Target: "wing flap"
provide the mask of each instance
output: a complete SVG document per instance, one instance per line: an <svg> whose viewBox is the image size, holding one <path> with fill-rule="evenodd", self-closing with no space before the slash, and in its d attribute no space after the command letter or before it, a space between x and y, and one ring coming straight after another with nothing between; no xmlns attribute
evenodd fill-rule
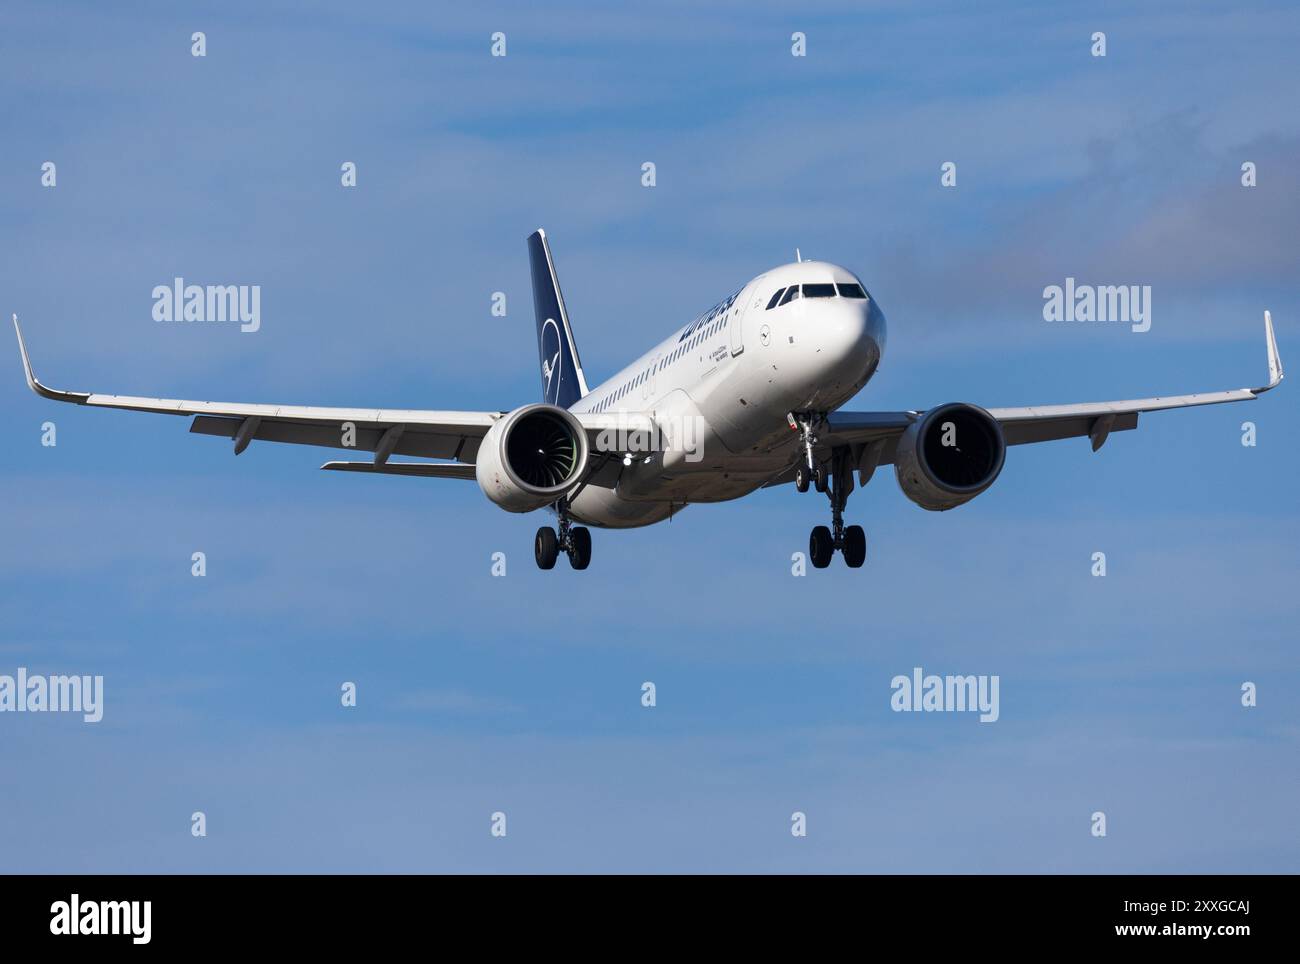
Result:
<svg viewBox="0 0 1300 964"><path fill-rule="evenodd" d="M355 472L374 474L387 474L419 477L450 478L470 480L475 478L475 467L471 465L448 463L440 464L418 463L386 463L377 465L372 462L355 462L331 461L319 466L323 470Z"/></svg>
<svg viewBox="0 0 1300 964"><path fill-rule="evenodd" d="M856 412L839 411L828 413L825 432L818 433L824 442L834 445L840 442L852 444L865 443L883 438L888 439L898 436L923 413L917 412Z"/></svg>
<svg viewBox="0 0 1300 964"><path fill-rule="evenodd" d="M58 393L77 397L77 403L89 406L174 415L208 415L238 418L258 417L283 422L324 423L341 425L345 422L361 425L405 425L455 429L478 435L483 435L504 412L482 412L326 407L167 399L97 394Z"/></svg>
<svg viewBox="0 0 1300 964"><path fill-rule="evenodd" d="M1005 419L997 417L996 410L989 410L1001 424L1005 440L1008 445L1024 444L1078 437L1091 437L1097 429L1098 418L1112 418L1111 412L1105 415L1089 414L1051 417L1047 416ZM1113 414L1113 421L1107 428L1108 432L1131 430L1137 427L1138 413L1134 411Z"/></svg>
<svg viewBox="0 0 1300 964"><path fill-rule="evenodd" d="M474 462L481 439L477 434L430 431L417 424L383 422L375 424L353 422L352 445L343 445L343 421L330 422L282 421L262 418L250 437L255 440L336 448L352 448L360 451L377 452L387 431L395 425L402 426L403 430L390 454ZM195 416L190 428L192 433L235 439L244 420L219 416Z"/></svg>

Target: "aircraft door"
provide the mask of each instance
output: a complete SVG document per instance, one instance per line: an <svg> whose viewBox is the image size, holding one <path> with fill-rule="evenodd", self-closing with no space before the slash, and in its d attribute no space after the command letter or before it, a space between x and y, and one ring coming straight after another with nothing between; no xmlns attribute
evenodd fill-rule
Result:
<svg viewBox="0 0 1300 964"><path fill-rule="evenodd" d="M750 298L756 296L756 292L749 290L742 292L733 306L729 323L730 354L734 357L742 353L744 349L743 323L748 304Z"/></svg>

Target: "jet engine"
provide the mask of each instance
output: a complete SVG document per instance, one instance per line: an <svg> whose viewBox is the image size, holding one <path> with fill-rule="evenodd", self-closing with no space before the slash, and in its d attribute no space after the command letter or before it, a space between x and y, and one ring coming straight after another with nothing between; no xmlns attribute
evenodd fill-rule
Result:
<svg viewBox="0 0 1300 964"><path fill-rule="evenodd" d="M986 410L966 403L949 403L932 409L908 427L897 443L894 465L900 487L909 499L927 510L944 511L965 503L987 489L999 475L1004 463L1006 446L1000 425Z"/></svg>
<svg viewBox="0 0 1300 964"><path fill-rule="evenodd" d="M554 502L578 482L588 459L587 435L578 421L568 410L552 405L537 403L518 408L497 421L485 435L479 447L475 468L477 481L488 498L504 510L520 513L532 511Z"/></svg>

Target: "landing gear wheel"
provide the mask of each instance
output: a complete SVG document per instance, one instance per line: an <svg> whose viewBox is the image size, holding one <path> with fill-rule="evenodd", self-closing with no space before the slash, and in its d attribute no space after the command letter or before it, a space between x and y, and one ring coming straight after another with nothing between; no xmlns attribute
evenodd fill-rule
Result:
<svg viewBox="0 0 1300 964"><path fill-rule="evenodd" d="M823 465L819 464L813 469L813 481L818 492L825 493L828 491L828 478L826 470Z"/></svg>
<svg viewBox="0 0 1300 964"><path fill-rule="evenodd" d="M557 559L559 550L558 539L555 531L547 526L537 529L535 540L535 557L537 565L540 569L548 570L553 568Z"/></svg>
<svg viewBox="0 0 1300 964"><path fill-rule="evenodd" d="M810 472L806 465L801 465L796 468L795 481L796 490L800 493L804 493L808 491L810 485L811 477Z"/></svg>
<svg viewBox="0 0 1300 964"><path fill-rule="evenodd" d="M864 531L861 526L854 525L846 528L843 535L842 555L847 565L851 568L859 568L864 564L866 555L866 539Z"/></svg>
<svg viewBox="0 0 1300 964"><path fill-rule="evenodd" d="M592 545L590 533L586 527L574 527L569 530L569 544L567 552L571 567L575 570L583 570L587 568L591 560Z"/></svg>
<svg viewBox="0 0 1300 964"><path fill-rule="evenodd" d="M831 561L834 551L833 541L829 528L825 526L817 526L812 529L809 544L809 555L814 568L825 569Z"/></svg>

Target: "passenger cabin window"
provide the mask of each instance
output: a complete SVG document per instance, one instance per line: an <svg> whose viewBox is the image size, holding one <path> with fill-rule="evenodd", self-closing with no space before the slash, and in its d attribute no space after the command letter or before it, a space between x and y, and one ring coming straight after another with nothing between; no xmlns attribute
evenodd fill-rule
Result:
<svg viewBox="0 0 1300 964"><path fill-rule="evenodd" d="M835 285L831 283L819 283L815 284L806 284L802 285L804 298L826 298L835 296Z"/></svg>
<svg viewBox="0 0 1300 964"><path fill-rule="evenodd" d="M779 300L784 293L786 289L778 289L771 297L767 305L765 310L769 310L773 308L778 304Z"/></svg>
<svg viewBox="0 0 1300 964"><path fill-rule="evenodd" d="M780 301L780 305L784 305L801 297L798 284L790 287Z"/></svg>
<svg viewBox="0 0 1300 964"><path fill-rule="evenodd" d="M867 295L861 285L856 283L840 283L837 285L840 296L847 298L860 299L866 299Z"/></svg>

